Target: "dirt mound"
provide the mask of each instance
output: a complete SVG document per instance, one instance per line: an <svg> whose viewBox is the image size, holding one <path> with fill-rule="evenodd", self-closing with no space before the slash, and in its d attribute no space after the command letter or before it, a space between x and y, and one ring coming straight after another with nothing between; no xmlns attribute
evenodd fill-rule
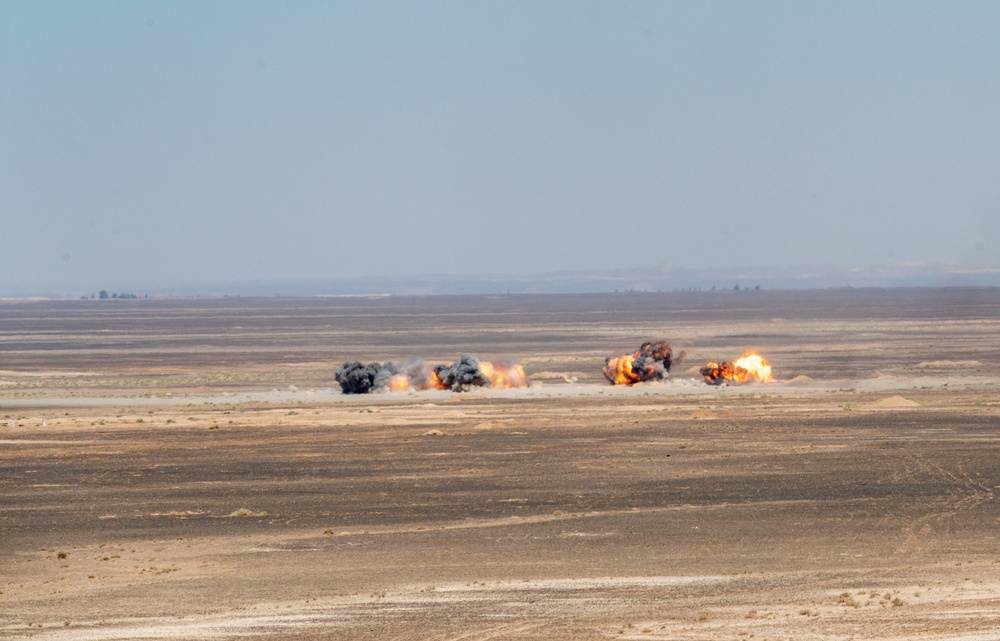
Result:
<svg viewBox="0 0 1000 641"><path fill-rule="evenodd" d="M920 406L920 403L897 395L879 400L873 404L874 407L891 408L914 407Z"/></svg>
<svg viewBox="0 0 1000 641"><path fill-rule="evenodd" d="M793 385L804 385L814 383L815 379L809 376L805 375L800 375L793 378L788 382Z"/></svg>

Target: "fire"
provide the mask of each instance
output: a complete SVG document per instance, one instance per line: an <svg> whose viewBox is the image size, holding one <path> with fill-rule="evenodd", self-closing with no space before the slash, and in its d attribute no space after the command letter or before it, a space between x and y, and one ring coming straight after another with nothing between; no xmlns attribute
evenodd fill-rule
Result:
<svg viewBox="0 0 1000 641"><path fill-rule="evenodd" d="M672 351L666 341L645 342L635 353L606 359L604 374L607 380L614 385L632 385L639 382L668 378L672 360ZM682 353L678 360L684 357Z"/></svg>
<svg viewBox="0 0 1000 641"><path fill-rule="evenodd" d="M522 366L512 362L488 362L471 355L463 355L458 361L444 365L431 366L420 360L404 363L387 362L383 364L376 362L366 364L356 361L347 361L335 371L335 379L346 394L359 394L377 391L389 391L400 392L432 389L458 391L466 391L474 387L512 388L529 386L530 382Z"/></svg>
<svg viewBox="0 0 1000 641"><path fill-rule="evenodd" d="M605 377L614 385L631 385L643 380L641 374L643 370L637 373L633 370L633 366L636 359L635 355L629 354L613 358L609 358L606 363L604 369Z"/></svg>
<svg viewBox="0 0 1000 641"><path fill-rule="evenodd" d="M718 385L725 383L743 383L753 380L763 382L772 381L772 369L768 361L758 354L754 353L749 353L731 363L727 362L717 363L711 362L701 369L701 373L709 384Z"/></svg>
<svg viewBox="0 0 1000 641"><path fill-rule="evenodd" d="M445 365L438 365L433 368L442 389L449 389L453 391L465 391L474 387L513 388L518 387L527 387L529 382L522 366L509 361L497 362L480 361L476 356L465 354L458 361Z"/></svg>
<svg viewBox="0 0 1000 641"><path fill-rule="evenodd" d="M493 363L480 360L479 365L480 372L490 381L492 387L499 389L520 388L528 386L528 379L522 366L516 363Z"/></svg>
<svg viewBox="0 0 1000 641"><path fill-rule="evenodd" d="M742 357L735 362L736 367L747 371L757 380L763 382L772 380L771 374L772 372L771 364L759 354L751 353Z"/></svg>
<svg viewBox="0 0 1000 641"><path fill-rule="evenodd" d="M404 373L400 373L391 377L389 381L389 390L397 392L408 391L411 386L409 377Z"/></svg>

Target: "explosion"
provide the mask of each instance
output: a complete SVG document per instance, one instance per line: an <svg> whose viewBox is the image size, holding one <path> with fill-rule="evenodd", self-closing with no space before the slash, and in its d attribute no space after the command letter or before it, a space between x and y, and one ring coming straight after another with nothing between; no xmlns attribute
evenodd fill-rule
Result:
<svg viewBox="0 0 1000 641"><path fill-rule="evenodd" d="M714 385L720 385L724 383L744 383L751 380L764 382L772 380L771 375L771 367L767 360L755 353L749 353L732 363L727 362L717 363L711 362L700 370L707 383Z"/></svg>
<svg viewBox="0 0 1000 641"><path fill-rule="evenodd" d="M608 381L615 385L632 385L639 382L664 379L668 377L673 358L671 349L666 341L644 342L639 349L634 353L606 359L604 370L604 374ZM678 363L683 357L683 353L678 357Z"/></svg>
<svg viewBox="0 0 1000 641"><path fill-rule="evenodd" d="M528 379L521 365L513 362L497 362L480 361L474 356L464 355L457 364L436 367L435 371L444 387L459 391L467 390L471 385L483 385L499 389L527 387L529 383ZM480 383L480 377L484 382Z"/></svg>
<svg viewBox="0 0 1000 641"><path fill-rule="evenodd" d="M341 386L344 393L366 393L372 390L374 386L374 380L382 367L380 363L373 363L365 365L357 361L349 361L344 363L335 371L334 378Z"/></svg>
<svg viewBox="0 0 1000 641"><path fill-rule="evenodd" d="M363 364L357 361L344 362L335 372L334 377L345 394L361 394L373 391L400 391L436 389L458 391L467 391L473 387L512 388L529 386L529 380L520 364L505 361L496 363L483 361L472 355L463 355L457 362L432 367L420 360L404 365L392 362Z"/></svg>

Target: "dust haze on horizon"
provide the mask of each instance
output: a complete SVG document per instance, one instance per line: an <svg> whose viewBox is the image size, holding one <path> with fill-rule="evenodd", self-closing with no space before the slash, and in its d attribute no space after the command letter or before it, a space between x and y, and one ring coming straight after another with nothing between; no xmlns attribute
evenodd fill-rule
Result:
<svg viewBox="0 0 1000 641"><path fill-rule="evenodd" d="M937 264L1000 269L1000 38L1000 2L704 2L421 2L0 2L0 296L109 288L192 287L221 282L317 281L360 278L467 277L663 267L688 268Z"/></svg>

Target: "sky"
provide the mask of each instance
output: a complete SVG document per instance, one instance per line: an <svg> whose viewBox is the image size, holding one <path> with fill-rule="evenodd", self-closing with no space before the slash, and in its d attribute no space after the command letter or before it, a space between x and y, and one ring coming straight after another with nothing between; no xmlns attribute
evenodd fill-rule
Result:
<svg viewBox="0 0 1000 641"><path fill-rule="evenodd" d="M581 270L716 266L728 262L762 266L934 263L1000 267L1000 2L516 2L208 2L0 1L0 296L110 288L200 287L214 283L501 274L518 275Z"/></svg>

